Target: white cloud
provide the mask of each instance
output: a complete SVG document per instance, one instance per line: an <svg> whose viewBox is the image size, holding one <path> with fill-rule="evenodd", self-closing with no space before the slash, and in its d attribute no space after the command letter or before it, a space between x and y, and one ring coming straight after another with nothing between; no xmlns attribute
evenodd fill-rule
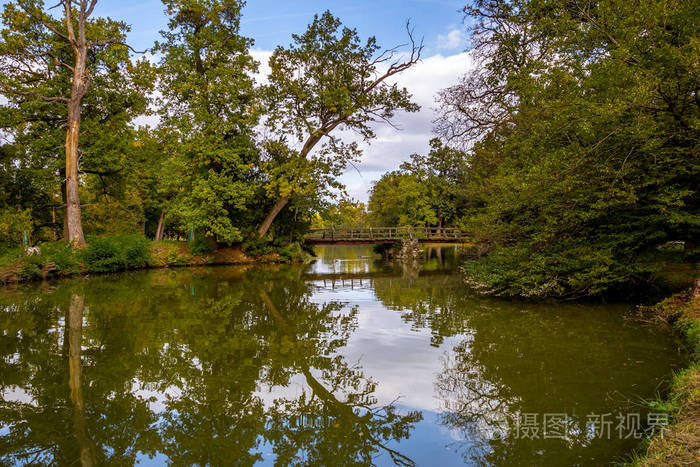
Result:
<svg viewBox="0 0 700 467"><path fill-rule="evenodd" d="M250 53L254 60L256 60L259 64L258 68L258 72L255 76L256 81L260 84L264 84L267 80L267 76L268 76L271 70L269 64L269 60L273 52L266 50L252 49Z"/></svg>
<svg viewBox="0 0 700 467"><path fill-rule="evenodd" d="M363 144L364 154L361 162L347 171L342 178L350 195L357 199L364 201L368 199L368 192L373 182L379 179L383 173L395 169L413 153L426 153L429 147L429 140L434 136L432 132L433 122L436 116L435 105L435 97L438 91L456 83L459 77L471 67L472 61L468 52L450 56L436 55L426 58L415 66L397 77L395 81L400 85L406 87L412 94L415 102L422 106L418 113L398 113L393 121L400 131L386 124L376 124L375 129L377 138L369 145ZM343 137L351 138L353 134L348 134Z"/></svg>
<svg viewBox="0 0 700 467"><path fill-rule="evenodd" d="M437 40L437 45L438 49L447 50L455 50L464 49L466 42L466 37L465 32L461 29L453 28L446 34L442 34L438 35Z"/></svg>

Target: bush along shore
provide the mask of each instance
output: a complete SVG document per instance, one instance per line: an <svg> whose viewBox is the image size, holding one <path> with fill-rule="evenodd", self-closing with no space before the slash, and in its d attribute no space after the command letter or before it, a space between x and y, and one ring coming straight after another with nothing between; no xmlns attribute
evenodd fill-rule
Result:
<svg viewBox="0 0 700 467"><path fill-rule="evenodd" d="M36 281L82 274L105 273L139 269L227 264L302 262L310 259L313 255L299 243L279 244L257 241L240 244L224 245L197 239L191 242L175 241L152 241L138 234L125 234L92 238L83 249L75 249L65 242L48 242L27 250L19 248L4 252L0 257L0 282L5 284Z"/></svg>
<svg viewBox="0 0 700 467"><path fill-rule="evenodd" d="M644 450L629 464L634 467L669 466L681 466L700 465L700 278L693 287L684 292L673 295L654 306L644 308L643 312L652 317L673 326L685 339L693 353L690 366L676 374L672 380L669 393L665 399L651 402L654 410L668 412L671 423L663 433L651 439Z"/></svg>

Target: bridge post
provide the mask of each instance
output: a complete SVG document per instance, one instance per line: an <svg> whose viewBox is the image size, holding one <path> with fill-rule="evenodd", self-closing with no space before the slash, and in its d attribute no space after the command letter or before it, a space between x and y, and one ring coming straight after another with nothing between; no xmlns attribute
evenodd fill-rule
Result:
<svg viewBox="0 0 700 467"><path fill-rule="evenodd" d="M372 227L369 228L370 240L373 240L373 234Z"/></svg>

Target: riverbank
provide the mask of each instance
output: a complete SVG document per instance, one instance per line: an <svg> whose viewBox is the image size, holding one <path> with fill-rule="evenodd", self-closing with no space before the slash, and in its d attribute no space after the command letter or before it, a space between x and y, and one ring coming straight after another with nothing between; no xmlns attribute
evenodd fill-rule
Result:
<svg viewBox="0 0 700 467"><path fill-rule="evenodd" d="M700 279L693 287L685 292L677 294L644 311L652 313L654 317L673 326L683 336L694 353L691 365L677 374L673 379L668 397L663 401L655 402L655 409L665 411L669 414L671 423L662 435L651 439L643 456L634 460L631 465L636 467L700 465Z"/></svg>
<svg viewBox="0 0 700 467"><path fill-rule="evenodd" d="M170 241L154 242L137 235L97 238L83 249L75 250L66 244L57 242L44 244L36 253L28 256L22 251L4 257L0 263L0 284L31 282L55 278L124 271L130 270L216 265L263 264L298 262L308 259L310 255L298 244L259 247L247 252L241 244L229 245L212 245L194 242Z"/></svg>

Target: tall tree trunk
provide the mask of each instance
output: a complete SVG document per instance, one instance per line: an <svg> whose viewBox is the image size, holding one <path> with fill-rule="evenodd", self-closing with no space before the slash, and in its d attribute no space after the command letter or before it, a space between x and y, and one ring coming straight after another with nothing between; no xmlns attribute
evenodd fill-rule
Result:
<svg viewBox="0 0 700 467"><path fill-rule="evenodd" d="M81 219L81 211L79 193L78 158L78 144L80 124L80 101L72 98L69 104L68 117L68 129L66 137L66 192L67 198L66 215L66 219L68 234L68 241L74 246L83 246L85 243Z"/></svg>
<svg viewBox="0 0 700 467"><path fill-rule="evenodd" d="M164 210L164 207L161 211L157 227L155 239L157 241L161 241L163 237L165 208Z"/></svg>
<svg viewBox="0 0 700 467"><path fill-rule="evenodd" d="M74 432L80 451L80 462L82 467L95 466L95 452L87 428L84 399L81 381L81 365L82 323L84 306L83 297L73 294L69 310L68 329L69 353L69 384L73 409L73 424Z"/></svg>
<svg viewBox="0 0 700 467"><path fill-rule="evenodd" d="M97 0L92 0L89 6L86 1L81 0L78 22L78 36L75 35L72 6L74 2L63 2L64 8L64 18L69 41L74 51L75 59L73 70L71 92L68 102L68 125L65 148L66 154L66 192L67 198L66 213L68 232L68 241L74 246L83 246L85 243L81 219L81 213L79 193L78 156L78 145L80 130L82 100L87 91L89 84L89 78L86 71L87 54L88 49L85 26L87 19L95 5Z"/></svg>
<svg viewBox="0 0 700 467"><path fill-rule="evenodd" d="M277 216L281 211L289 202L289 197L281 197L275 204L270 211L264 221L259 227L258 232L259 237L264 237L267 233L272 224Z"/></svg>

